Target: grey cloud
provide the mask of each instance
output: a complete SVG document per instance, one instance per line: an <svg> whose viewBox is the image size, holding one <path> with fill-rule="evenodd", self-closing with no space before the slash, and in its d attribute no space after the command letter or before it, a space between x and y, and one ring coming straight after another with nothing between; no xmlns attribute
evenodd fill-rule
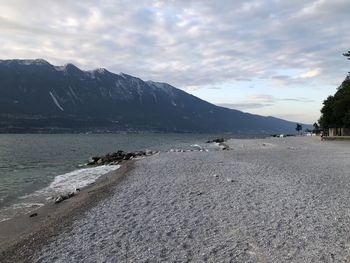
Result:
<svg viewBox="0 0 350 263"><path fill-rule="evenodd" d="M277 76L272 76L272 79L283 80L287 80L291 78L290 76L284 75L275 75Z"/></svg>
<svg viewBox="0 0 350 263"><path fill-rule="evenodd" d="M211 86L206 88L214 90L219 90L223 88L215 86Z"/></svg>
<svg viewBox="0 0 350 263"><path fill-rule="evenodd" d="M305 116L305 114L275 114L274 117L275 117L287 120L294 121L300 123L300 120L303 120ZM306 124L310 124L310 126L313 122L317 121L317 119L312 122L313 121L309 121L309 123L307 122L303 122Z"/></svg>
<svg viewBox="0 0 350 263"><path fill-rule="evenodd" d="M299 102L310 103L316 101L311 99L305 98L285 98L283 99L278 99L281 101L292 101Z"/></svg>
<svg viewBox="0 0 350 263"><path fill-rule="evenodd" d="M221 106L227 108L239 110L247 110L261 108L274 105L272 104L274 103L252 103L247 102L243 103L223 103L217 104L215 105Z"/></svg>
<svg viewBox="0 0 350 263"><path fill-rule="evenodd" d="M247 78L235 78L236 81L248 82L253 81L251 79Z"/></svg>
<svg viewBox="0 0 350 263"><path fill-rule="evenodd" d="M244 110L249 110L253 109L262 108L275 105L278 102L288 101L295 102L306 103L310 103L314 101L314 100L306 98L301 97L295 98L277 98L271 95L267 94L257 94L246 99L246 100L235 103L218 103L217 105L233 109Z"/></svg>
<svg viewBox="0 0 350 263"><path fill-rule="evenodd" d="M133 3L125 0L75 1L49 1L4 0L0 11L1 27L5 31L0 48L0 54L16 57L31 58L41 57L57 64L72 62L85 69L93 67L105 67L114 72L127 72L145 79L168 82L179 87L213 85L234 80L245 80L262 79L277 81L281 85L311 83L306 79L298 79L276 73L278 69L296 69L302 72L317 68L325 74L321 81L328 83L343 76L349 70L339 71L348 65L340 54L347 51L350 35L343 33L348 31L348 15L350 11L350 3L344 0L324 1L245 1L241 0L235 1L184 0L164 1L141 0ZM18 34L19 29L23 34Z"/></svg>
<svg viewBox="0 0 350 263"><path fill-rule="evenodd" d="M273 96L269 94L258 94L249 97L250 100L263 102L268 103L274 103L280 101L291 101L307 103L315 101L314 100L307 98L302 97L290 98L280 98Z"/></svg>

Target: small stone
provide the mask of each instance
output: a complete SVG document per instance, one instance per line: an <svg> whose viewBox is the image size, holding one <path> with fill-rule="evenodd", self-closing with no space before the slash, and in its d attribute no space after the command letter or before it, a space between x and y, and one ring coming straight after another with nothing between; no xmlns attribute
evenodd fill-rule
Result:
<svg viewBox="0 0 350 263"><path fill-rule="evenodd" d="M56 197L54 201L55 203L56 204L61 202L65 199L62 198L64 197L60 195Z"/></svg>
<svg viewBox="0 0 350 263"><path fill-rule="evenodd" d="M34 217L38 216L38 213L34 213L29 216L30 217Z"/></svg>

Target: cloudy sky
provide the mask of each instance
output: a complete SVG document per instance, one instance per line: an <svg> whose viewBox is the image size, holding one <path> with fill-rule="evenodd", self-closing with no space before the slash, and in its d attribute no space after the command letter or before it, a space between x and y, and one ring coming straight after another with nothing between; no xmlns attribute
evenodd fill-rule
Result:
<svg viewBox="0 0 350 263"><path fill-rule="evenodd" d="M212 103L263 115L270 115L294 121L312 123L318 119L322 102L328 95L333 94L350 69L350 63L341 54L350 49L349 19L350 7L350 0L262 0L258 1L236 0L170 0L166 1L154 0L95 0L68 0L1 0L0 17L0 59L25 58L43 58L56 65L61 65L71 62L83 69L103 67L115 73L124 72L148 80L166 82Z"/></svg>

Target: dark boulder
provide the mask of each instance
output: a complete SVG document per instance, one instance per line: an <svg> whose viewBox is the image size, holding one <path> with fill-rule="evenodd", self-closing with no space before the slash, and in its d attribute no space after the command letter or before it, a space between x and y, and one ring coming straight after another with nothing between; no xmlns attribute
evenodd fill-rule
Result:
<svg viewBox="0 0 350 263"><path fill-rule="evenodd" d="M223 143L225 141L224 138L218 138L216 139L207 141L207 143Z"/></svg>
<svg viewBox="0 0 350 263"><path fill-rule="evenodd" d="M29 216L30 217L34 217L38 216L38 213L34 213Z"/></svg>

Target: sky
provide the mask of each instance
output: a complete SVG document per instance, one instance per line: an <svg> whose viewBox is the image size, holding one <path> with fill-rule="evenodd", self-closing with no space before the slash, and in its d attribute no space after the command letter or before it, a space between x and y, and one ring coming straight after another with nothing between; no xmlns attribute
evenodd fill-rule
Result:
<svg viewBox="0 0 350 263"><path fill-rule="evenodd" d="M273 116L297 122L313 123L319 119L323 100L335 93L337 88L350 70L350 63L341 55L350 49L349 19L350 7L350 0L263 0L257 1L235 0L172 0L165 1L155 0L82 0L0 0L0 59L30 59L43 58L55 65L62 65L72 63L83 69L105 68L114 73L123 72L147 80L165 82L214 104L266 116Z"/></svg>

